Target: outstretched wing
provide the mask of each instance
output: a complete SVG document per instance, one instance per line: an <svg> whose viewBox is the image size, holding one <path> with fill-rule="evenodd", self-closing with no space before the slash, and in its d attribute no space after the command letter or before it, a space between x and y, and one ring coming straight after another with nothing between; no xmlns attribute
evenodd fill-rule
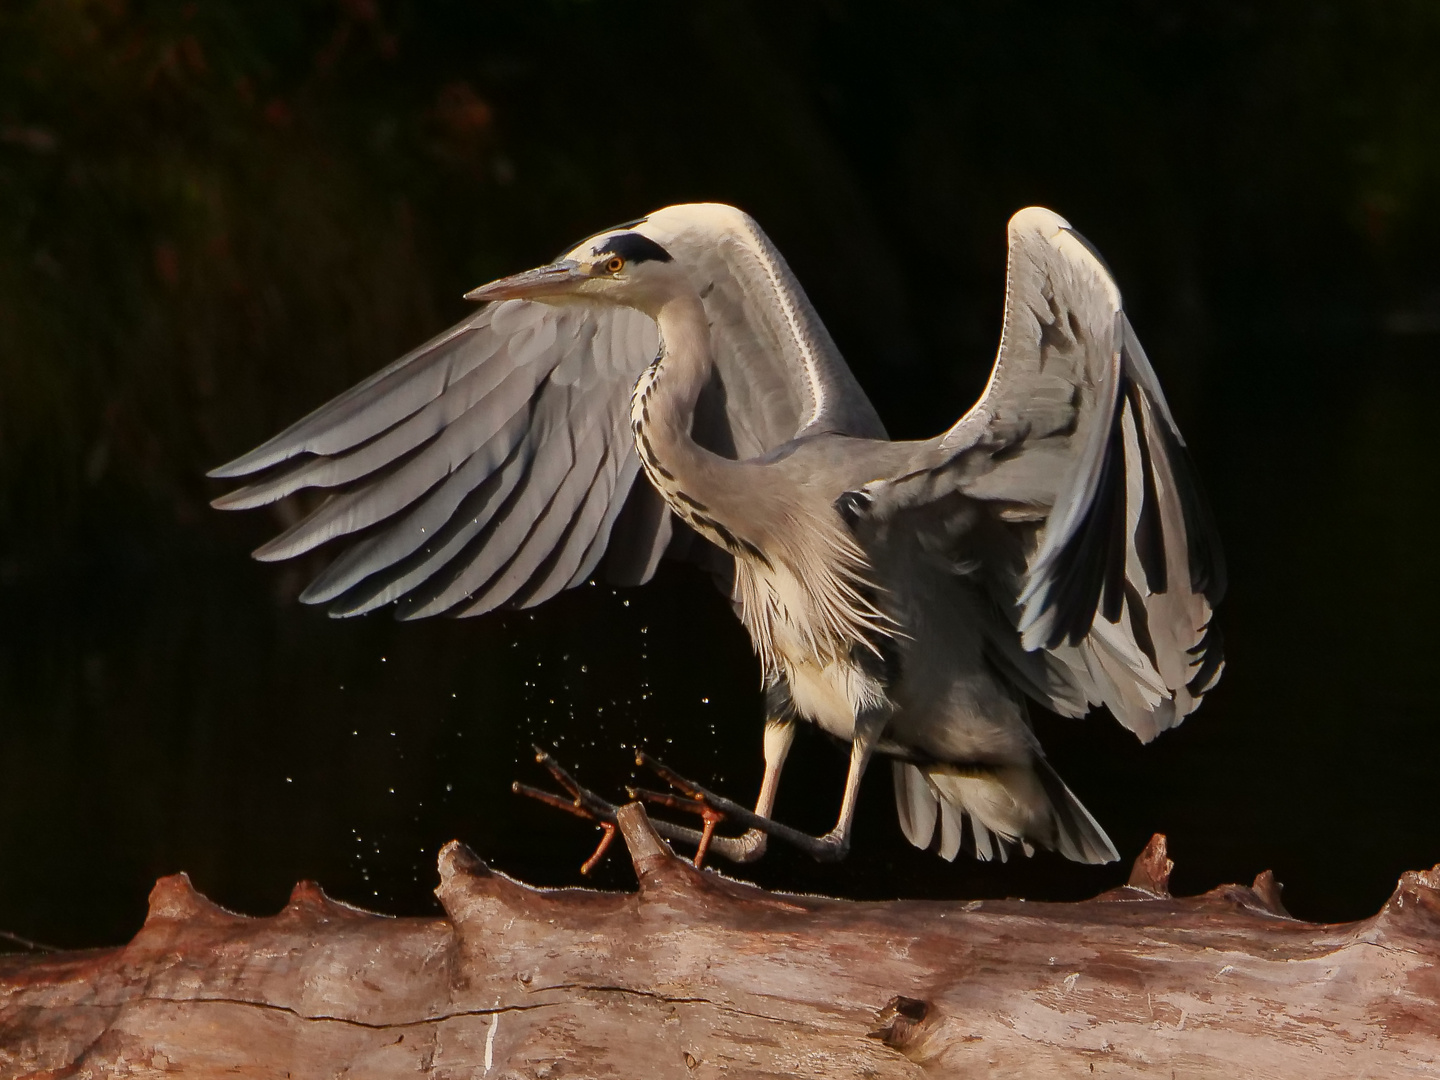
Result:
<svg viewBox="0 0 1440 1080"><path fill-rule="evenodd" d="M350 541L302 595L303 602L328 604L332 615L356 615L395 601L399 615L412 619L446 611L471 616L504 605L531 606L586 580L609 550L611 577L627 584L647 580L672 541L673 520L656 493L641 480L629 428L629 396L635 380L657 351L657 328L647 316L619 306L508 301L485 308L328 403L250 453L212 472L213 477L250 479L246 486L214 502L223 510L257 507L310 487L333 492L315 511L255 552L262 561L291 558L332 540ZM673 207L653 214L646 224L695 275L712 322L717 371L697 410L696 431L715 451L744 457L776 447L810 425L870 435L879 423L779 255L749 218L730 207Z"/></svg>
<svg viewBox="0 0 1440 1080"><path fill-rule="evenodd" d="M218 477L261 476L214 503L225 510L259 506L308 487L336 490L319 508L254 553L264 561L287 559L343 536L356 539L301 595L304 602L329 604L333 615L359 614L399 599L404 617L419 617L459 607L462 614L488 610L503 603L535 604L592 574L638 470L628 432L628 392L637 374L654 354L658 337L652 321L627 309L564 308L513 300L488 306L309 415L259 448L212 473Z"/></svg>
<svg viewBox="0 0 1440 1080"><path fill-rule="evenodd" d="M956 491L987 506L1018 539L1024 565L998 584L1032 659L1007 658L1031 693L1064 712L1078 712L1073 690L1108 706L1118 719L1145 741L1182 720L1218 678L1224 662L1220 638L1210 620L1225 588L1221 550L1179 430L1125 313L1114 280L1094 249L1061 217L1039 207L1016 213L1009 226L1009 265L1003 335L997 360L985 393L973 408L921 455L925 468L893 482L892 503L935 502Z"/></svg>

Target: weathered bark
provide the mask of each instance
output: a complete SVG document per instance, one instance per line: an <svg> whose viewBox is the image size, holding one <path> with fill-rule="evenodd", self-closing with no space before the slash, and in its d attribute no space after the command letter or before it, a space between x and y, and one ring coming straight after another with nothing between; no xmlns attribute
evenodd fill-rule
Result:
<svg viewBox="0 0 1440 1080"><path fill-rule="evenodd" d="M196 894L183 874L157 882L144 928L122 949L0 959L0 1075L32 1077L157 1075L271 1077L541 1077L866 1076L1404 1077L1440 1074L1440 869L1405 875L1385 908L1364 922L1323 927L1287 917L1268 872L1251 887L1225 886L1195 898L1171 899L1162 837L1139 858L1130 885L1079 904L1009 901L864 903L774 894L690 867L658 840L638 805L622 810L621 826L640 880L637 895L536 890L492 872L457 842L441 851L439 895L449 919L384 918L338 903L304 882L278 916L256 919L229 913Z"/></svg>

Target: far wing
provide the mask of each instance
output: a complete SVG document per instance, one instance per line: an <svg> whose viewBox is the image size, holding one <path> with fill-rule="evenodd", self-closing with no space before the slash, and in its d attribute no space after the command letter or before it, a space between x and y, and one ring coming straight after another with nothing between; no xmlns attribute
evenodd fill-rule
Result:
<svg viewBox="0 0 1440 1080"><path fill-rule="evenodd" d="M1224 565L1218 541L1181 437L1153 371L1122 309L1118 288L1093 248L1059 216L1031 207L1015 215L1009 226L1009 266L1003 335L995 367L983 397L950 431L924 449L922 470L894 482L887 498L911 505L957 491L982 502L1020 538L1024 565L1014 582L1002 582L1026 650L1047 652L1046 669L1031 673L1032 693L1067 712L1075 711L1065 692L1043 689L1060 678L1094 702L1104 701L1119 720L1144 740L1180 722L1218 678L1223 662L1220 638L1210 619L1224 591Z"/></svg>

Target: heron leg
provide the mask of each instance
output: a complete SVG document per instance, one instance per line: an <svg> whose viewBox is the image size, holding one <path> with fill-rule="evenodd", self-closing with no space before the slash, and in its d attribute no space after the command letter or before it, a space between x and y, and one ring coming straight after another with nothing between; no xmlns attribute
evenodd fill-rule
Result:
<svg viewBox="0 0 1440 1080"><path fill-rule="evenodd" d="M857 716L851 748L850 762L840 809L836 825L824 836L812 838L817 847L810 852L819 861L839 861L848 854L861 781L871 759L877 742L890 716L889 708L867 710Z"/></svg>
<svg viewBox="0 0 1440 1080"><path fill-rule="evenodd" d="M755 813L762 818L770 818L778 792L781 773L795 736L796 725L792 717L768 720L764 734L763 747L765 767L761 788L755 807ZM732 846L735 854L725 856L737 862L755 861L765 853L768 836L762 829L750 828L741 837L733 839Z"/></svg>

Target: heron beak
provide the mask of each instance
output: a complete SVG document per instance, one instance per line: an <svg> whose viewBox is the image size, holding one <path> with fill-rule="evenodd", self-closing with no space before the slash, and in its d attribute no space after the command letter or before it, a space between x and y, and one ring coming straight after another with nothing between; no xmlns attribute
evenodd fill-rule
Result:
<svg viewBox="0 0 1440 1080"><path fill-rule="evenodd" d="M565 260L497 280L464 293L464 299L478 302L514 299L537 299L571 293L580 284L589 279L588 273L572 260Z"/></svg>

